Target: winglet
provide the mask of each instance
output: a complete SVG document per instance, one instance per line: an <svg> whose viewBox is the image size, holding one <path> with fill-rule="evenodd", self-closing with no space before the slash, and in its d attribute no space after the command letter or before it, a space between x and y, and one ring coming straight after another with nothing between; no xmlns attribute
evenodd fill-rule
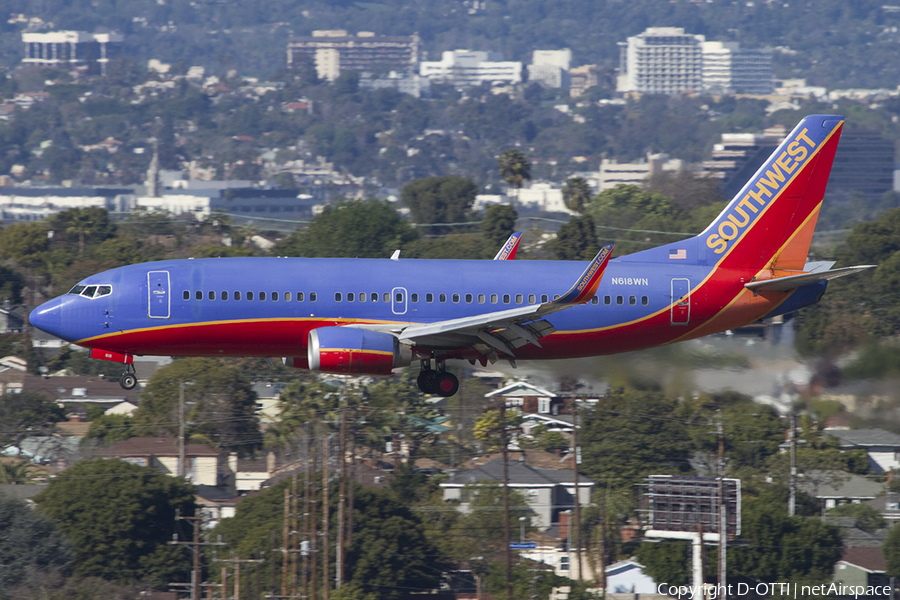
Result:
<svg viewBox="0 0 900 600"><path fill-rule="evenodd" d="M582 304L589 302L596 292L603 274L610 259L614 244L609 244L602 248L579 278L574 286L565 294L558 299L552 302L557 305Z"/></svg>
<svg viewBox="0 0 900 600"><path fill-rule="evenodd" d="M399 260L401 249L396 249L398 250L395 250L390 258L390 260L394 260L395 261Z"/></svg>
<svg viewBox="0 0 900 600"><path fill-rule="evenodd" d="M493 260L513 260L515 256L522 233L520 232L516 232L511 235L504 245L495 256Z"/></svg>

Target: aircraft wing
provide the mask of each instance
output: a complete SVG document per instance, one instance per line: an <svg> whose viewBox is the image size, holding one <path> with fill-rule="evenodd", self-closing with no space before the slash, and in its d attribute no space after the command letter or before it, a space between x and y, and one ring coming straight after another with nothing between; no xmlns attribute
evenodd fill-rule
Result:
<svg viewBox="0 0 900 600"><path fill-rule="evenodd" d="M831 270L820 270L804 274L750 282L745 284L745 288L755 291L786 291L798 288L802 286L816 283L820 281L829 280L841 277L876 267L873 265L861 265Z"/></svg>
<svg viewBox="0 0 900 600"><path fill-rule="evenodd" d="M494 257L493 260L513 260L515 256L522 234L520 231L512 234L503 246Z"/></svg>
<svg viewBox="0 0 900 600"><path fill-rule="evenodd" d="M418 346L451 349L471 347L492 361L497 360L497 352L501 352L510 357L515 357L515 349L531 342L540 347L539 338L554 332L555 328L541 317L561 310L589 302L594 295L610 258L614 244L603 247L570 289L562 296L549 302L431 323L381 326L377 325L356 325L359 327L390 331L396 334L403 342Z"/></svg>

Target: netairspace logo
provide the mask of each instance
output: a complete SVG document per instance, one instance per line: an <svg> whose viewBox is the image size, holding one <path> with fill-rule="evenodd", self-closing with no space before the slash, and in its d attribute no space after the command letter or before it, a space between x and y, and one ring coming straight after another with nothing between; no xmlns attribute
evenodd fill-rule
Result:
<svg viewBox="0 0 900 600"><path fill-rule="evenodd" d="M672 596L682 600L703 600L705 596L709 600L715 600L724 596L739 597L753 593L759 596L766 596L790 598L812 595L825 595L863 598L890 594L890 586L851 586L838 583L815 585L801 585L794 583L762 583L752 586L745 583L731 584L724 586L671 586L666 583L658 585L657 593Z"/></svg>

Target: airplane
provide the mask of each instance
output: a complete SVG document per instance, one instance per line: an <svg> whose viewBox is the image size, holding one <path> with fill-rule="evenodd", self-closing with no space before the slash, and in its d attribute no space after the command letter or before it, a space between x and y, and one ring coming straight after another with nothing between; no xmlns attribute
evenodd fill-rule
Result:
<svg viewBox="0 0 900 600"><path fill-rule="evenodd" d="M845 119L834 115L805 116L721 213L700 235L611 260L613 246L604 246L591 262L511 260L520 238L514 234L493 261L398 259L363 259L261 257L166 260L116 268L85 278L68 292L37 307L29 316L32 326L90 350L92 358L125 363L121 387L135 388L133 360L136 355L283 357L285 364L318 372L390 375L394 369L419 362L418 386L423 392L449 398L459 390L458 377L445 369L448 360L466 360L486 366L489 362L575 358L638 350L697 338L796 310L819 301L831 279L873 267L866 265L833 270L805 262Z"/></svg>

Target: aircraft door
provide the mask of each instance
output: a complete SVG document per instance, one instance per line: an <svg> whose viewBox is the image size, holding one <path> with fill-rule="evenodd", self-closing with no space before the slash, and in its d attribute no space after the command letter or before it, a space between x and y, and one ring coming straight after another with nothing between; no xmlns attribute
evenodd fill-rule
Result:
<svg viewBox="0 0 900 600"><path fill-rule="evenodd" d="M392 288L391 296L392 302L392 312L399 315L406 314L407 310L407 289L400 287Z"/></svg>
<svg viewBox="0 0 900 600"><path fill-rule="evenodd" d="M168 271L150 271L148 274L148 314L149 318L170 318L170 279Z"/></svg>
<svg viewBox="0 0 900 600"><path fill-rule="evenodd" d="M688 325L690 318L690 280L685 278L672 278L671 283L672 303L670 311L672 325Z"/></svg>

